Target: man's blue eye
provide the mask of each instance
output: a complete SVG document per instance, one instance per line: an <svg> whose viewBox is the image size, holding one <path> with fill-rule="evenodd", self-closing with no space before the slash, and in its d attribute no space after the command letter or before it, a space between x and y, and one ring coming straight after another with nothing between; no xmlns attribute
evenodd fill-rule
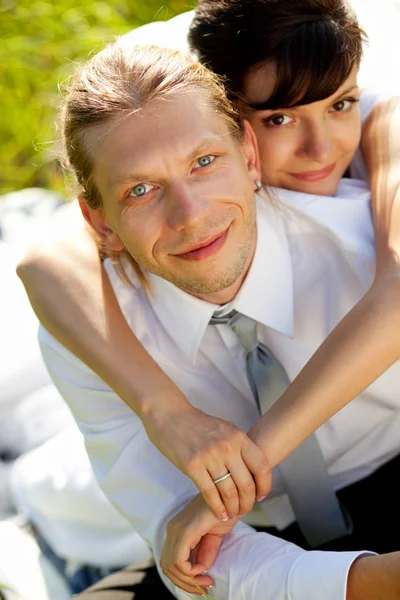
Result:
<svg viewBox="0 0 400 600"><path fill-rule="evenodd" d="M132 188L129 195L132 195L138 197L142 196L150 190L153 187L147 184L141 183L142 184L138 184Z"/></svg>
<svg viewBox="0 0 400 600"><path fill-rule="evenodd" d="M207 166L213 161L215 157L211 155L207 155L202 157L201 157L198 159L197 160L198 165L201 167L203 167Z"/></svg>

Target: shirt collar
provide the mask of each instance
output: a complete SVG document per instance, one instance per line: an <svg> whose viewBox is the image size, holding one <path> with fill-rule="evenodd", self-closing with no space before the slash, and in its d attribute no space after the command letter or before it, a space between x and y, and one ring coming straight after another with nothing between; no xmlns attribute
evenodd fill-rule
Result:
<svg viewBox="0 0 400 600"><path fill-rule="evenodd" d="M257 243L254 257L246 278L232 303L232 308L267 326L289 336L293 336L293 282L290 250L281 217L279 207L275 206L263 189L257 195ZM171 283L153 274L147 273L151 289L150 302L157 317L168 333L188 358L194 363L206 328L217 306L199 299L183 291Z"/></svg>

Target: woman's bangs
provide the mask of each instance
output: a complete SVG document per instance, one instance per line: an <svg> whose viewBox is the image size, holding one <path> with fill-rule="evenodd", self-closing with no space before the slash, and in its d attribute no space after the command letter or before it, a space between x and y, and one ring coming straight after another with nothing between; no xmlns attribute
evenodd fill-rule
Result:
<svg viewBox="0 0 400 600"><path fill-rule="evenodd" d="M311 103L323 100L335 93L348 77L354 65L359 63L361 56L361 48L352 43L346 33L329 21L319 21L303 24L298 31L297 35L285 40L277 47L275 57L277 81L272 95L264 102L250 105L255 110L274 110L280 108L287 108Z"/></svg>

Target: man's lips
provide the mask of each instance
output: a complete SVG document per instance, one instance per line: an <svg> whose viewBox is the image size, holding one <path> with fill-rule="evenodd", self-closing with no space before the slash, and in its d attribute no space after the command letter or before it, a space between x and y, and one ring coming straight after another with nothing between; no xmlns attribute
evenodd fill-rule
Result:
<svg viewBox="0 0 400 600"><path fill-rule="evenodd" d="M320 170L308 171L297 173L291 173L289 174L299 180L306 182L313 182L320 181L326 178L331 174L335 167L335 163Z"/></svg>
<svg viewBox="0 0 400 600"><path fill-rule="evenodd" d="M181 253L175 254L175 256L181 259L192 261L200 261L215 255L224 245L228 235L229 227L227 229L211 237L207 240L193 246Z"/></svg>

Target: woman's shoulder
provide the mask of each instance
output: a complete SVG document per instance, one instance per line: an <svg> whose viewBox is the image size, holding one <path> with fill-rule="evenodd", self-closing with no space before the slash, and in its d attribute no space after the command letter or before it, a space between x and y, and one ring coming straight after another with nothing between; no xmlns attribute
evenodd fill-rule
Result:
<svg viewBox="0 0 400 600"><path fill-rule="evenodd" d="M361 122L364 123L376 105L380 102L387 99L393 95L380 89L372 88L365 88L361 90L359 101Z"/></svg>

